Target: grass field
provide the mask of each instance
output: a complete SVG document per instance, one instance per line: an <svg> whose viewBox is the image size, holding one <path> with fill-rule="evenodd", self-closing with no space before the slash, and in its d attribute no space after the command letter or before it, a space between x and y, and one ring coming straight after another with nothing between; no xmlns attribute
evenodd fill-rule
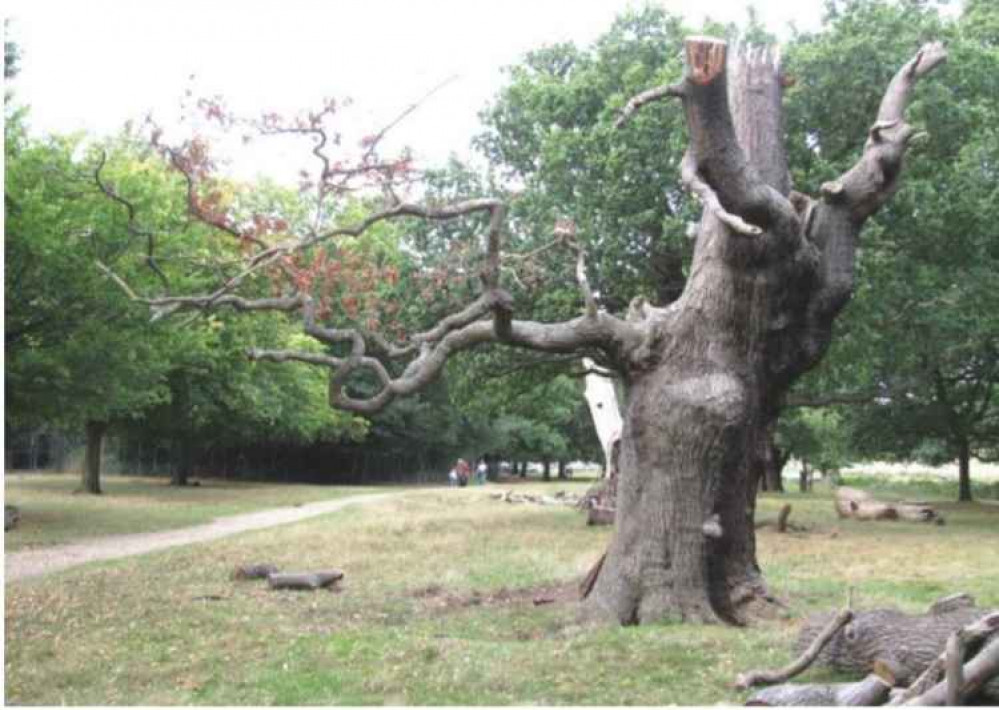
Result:
<svg viewBox="0 0 999 710"><path fill-rule="evenodd" d="M999 606L999 504L943 505L947 526L843 521L836 519L828 493L762 498L759 518L773 518L783 501L793 504L791 520L809 529L784 536L764 527L759 534L760 560L772 588L791 606L786 617L748 628L700 627L671 624L623 628L579 626L572 601L577 581L604 549L610 530L586 527L580 514L570 509L508 504L489 499L490 488L432 489L274 529L12 583L6 587L6 702L14 704L228 704L641 705L741 703L746 697L730 688L737 671L786 663L802 615L841 606L851 585L857 607L892 605L916 612L944 593L970 591L982 605ZM340 592L269 592L263 583L230 581L233 565L269 561L286 570L337 566L347 573ZM583 490L587 483L522 484L517 490ZM555 603L535 606L536 596L554 597ZM817 669L805 678L830 677Z"/></svg>
<svg viewBox="0 0 999 710"><path fill-rule="evenodd" d="M165 530L209 522L216 517L370 492L373 488L261 483L245 483L207 479L196 487L172 487L162 478L118 476L105 476L102 482L105 494L100 496L73 493L80 487L80 474L42 474L31 472L4 475L5 502L19 506L22 516L15 533L5 536L5 550L10 551L77 541L82 538L104 535Z"/></svg>

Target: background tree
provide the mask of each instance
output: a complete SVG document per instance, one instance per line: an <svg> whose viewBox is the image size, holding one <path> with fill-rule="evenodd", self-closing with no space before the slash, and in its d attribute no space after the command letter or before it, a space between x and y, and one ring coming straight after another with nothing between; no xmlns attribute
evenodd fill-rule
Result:
<svg viewBox="0 0 999 710"><path fill-rule="evenodd" d="M971 498L970 460L973 455L987 456L997 437L995 396L999 259L994 192L999 151L999 136L993 127L999 106L999 8L992 2L968 2L956 21L946 22L926 3L849 2L830 5L830 29L818 34L798 36L788 51L789 72L799 79L800 96L789 104L790 143L796 182L828 180L853 160L847 133L879 99L873 85L886 76L884 60L931 37L944 38L953 59L946 82L934 83L912 107L914 123L933 127L932 139L923 143L896 198L871 222L858 265L861 285L827 361L803 383L803 393L815 399L842 400L846 394L863 406L849 410L857 447L868 457L908 458L930 451L959 461L961 501Z"/></svg>
<svg viewBox="0 0 999 710"><path fill-rule="evenodd" d="M86 430L87 447L83 479L83 490L100 494L100 455L105 435L112 424L137 416L146 408L168 396L162 379L167 365L165 341L148 322L148 316L117 291L109 291L107 281L92 267L95 257L113 262L133 238L117 208L95 190L87 161L73 159L79 143L74 139L27 140L22 119L16 116L6 122L5 251L5 350L6 424L53 423ZM117 167L122 178L144 204L157 177L166 177L160 165L150 174L150 165L120 153ZM141 283L147 283L148 270L127 271Z"/></svg>

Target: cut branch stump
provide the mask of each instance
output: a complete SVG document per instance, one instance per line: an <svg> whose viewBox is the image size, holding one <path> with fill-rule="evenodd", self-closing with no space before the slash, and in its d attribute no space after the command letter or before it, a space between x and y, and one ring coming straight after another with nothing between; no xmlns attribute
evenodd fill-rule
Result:
<svg viewBox="0 0 999 710"><path fill-rule="evenodd" d="M233 579L240 580L265 579L271 574L278 572L278 566L267 563L259 563L261 564L240 565L235 568L232 575Z"/></svg>

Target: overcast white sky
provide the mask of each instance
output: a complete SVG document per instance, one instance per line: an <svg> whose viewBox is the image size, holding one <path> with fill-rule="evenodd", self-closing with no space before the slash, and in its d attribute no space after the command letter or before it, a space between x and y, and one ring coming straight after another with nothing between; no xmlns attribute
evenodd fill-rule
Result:
<svg viewBox="0 0 999 710"><path fill-rule="evenodd" d="M352 97L351 115L366 127L380 127L411 102L450 75L459 76L395 130L395 141L412 147L421 165L440 163L453 151L467 158L469 141L478 129L477 113L502 85L501 67L517 62L526 51L548 43L571 40L584 46L601 34L620 11L645 4L632 0L293 0L268 3L176 0L165 2L7 0L5 15L12 18L11 34L22 50L21 71L13 85L17 101L31 106L30 123L35 132L87 131L99 134L115 133L129 119L139 120L149 112L168 121L193 74L201 94L222 93L232 107L253 114L272 109L283 112L318 107L324 96ZM782 34L790 21L808 30L818 25L823 0L768 1L755 3L764 22ZM743 20L748 0L662 0L662 4L698 23L706 14L718 20Z"/></svg>

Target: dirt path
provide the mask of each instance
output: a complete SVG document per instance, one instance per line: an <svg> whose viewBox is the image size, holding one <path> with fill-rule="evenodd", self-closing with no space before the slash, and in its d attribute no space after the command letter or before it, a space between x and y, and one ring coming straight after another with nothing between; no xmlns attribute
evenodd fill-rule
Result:
<svg viewBox="0 0 999 710"><path fill-rule="evenodd" d="M252 530L257 530L299 521L338 510L351 505L369 503L405 494L397 492L360 495L328 501L314 502L295 507L285 507L219 518L210 523L184 528L156 532L106 536L88 539L81 542L5 554L5 582L48 574L94 561L116 559L187 544L213 540Z"/></svg>

